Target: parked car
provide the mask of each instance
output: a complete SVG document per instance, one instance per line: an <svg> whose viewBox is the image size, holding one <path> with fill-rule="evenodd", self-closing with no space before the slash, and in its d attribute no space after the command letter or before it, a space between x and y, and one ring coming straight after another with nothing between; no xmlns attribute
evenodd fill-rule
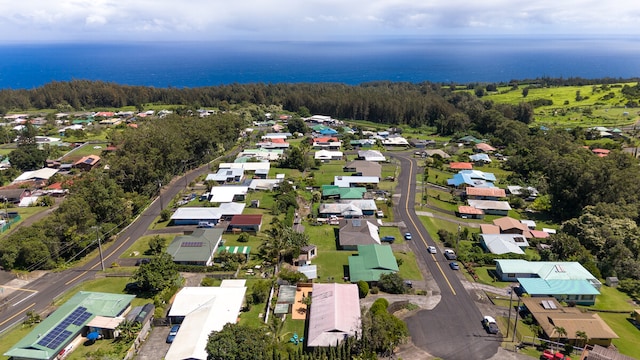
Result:
<svg viewBox="0 0 640 360"><path fill-rule="evenodd" d="M490 316L484 316L482 323L488 333L493 334L497 334L499 331L499 329L496 322L494 318Z"/></svg>
<svg viewBox="0 0 640 360"><path fill-rule="evenodd" d="M382 242L386 242L393 243L395 241L395 237L393 236L385 236L380 239Z"/></svg>
<svg viewBox="0 0 640 360"><path fill-rule="evenodd" d="M412 281L408 280L404 280L404 285L409 288L412 288L413 284L412 286Z"/></svg>
<svg viewBox="0 0 640 360"><path fill-rule="evenodd" d="M451 260L456 260L457 258L457 257L454 251L450 249L445 249L443 253L446 259Z"/></svg>
<svg viewBox="0 0 640 360"><path fill-rule="evenodd" d="M459 270L460 268L457 262L451 262L449 265L452 270Z"/></svg>
<svg viewBox="0 0 640 360"><path fill-rule="evenodd" d="M147 258L142 258L144 259L138 259L135 264L135 266L139 266L143 264L147 264L150 263L151 260Z"/></svg>
<svg viewBox="0 0 640 360"><path fill-rule="evenodd" d="M215 226L215 224L213 222L201 221L198 224L198 228L214 228Z"/></svg>
<svg viewBox="0 0 640 360"><path fill-rule="evenodd" d="M428 246L428 252L432 254L436 254L437 252L437 250L435 246Z"/></svg>
<svg viewBox="0 0 640 360"><path fill-rule="evenodd" d="M169 333L166 339L166 343L172 343L174 340L176 336L178 331L179 331L180 325L173 325L171 328Z"/></svg>
<svg viewBox="0 0 640 360"><path fill-rule="evenodd" d="M410 232L406 232L404 235L405 240L411 240L412 238L412 234Z"/></svg>

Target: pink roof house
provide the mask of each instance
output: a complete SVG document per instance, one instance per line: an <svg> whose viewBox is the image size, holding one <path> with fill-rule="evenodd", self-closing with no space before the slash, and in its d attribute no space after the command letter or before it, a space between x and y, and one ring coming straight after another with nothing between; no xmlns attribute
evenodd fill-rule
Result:
<svg viewBox="0 0 640 360"><path fill-rule="evenodd" d="M326 284L314 283L312 290L312 299L309 317L309 325L307 343L307 347L328 347L333 346L342 341L348 336L355 336L357 332L361 330L361 326L360 307L358 293L358 289L356 284L344 284L330 283Z"/></svg>

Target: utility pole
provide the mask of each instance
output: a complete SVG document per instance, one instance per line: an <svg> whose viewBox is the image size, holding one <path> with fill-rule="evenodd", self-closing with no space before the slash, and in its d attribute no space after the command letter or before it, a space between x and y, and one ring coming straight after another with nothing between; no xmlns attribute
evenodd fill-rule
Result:
<svg viewBox="0 0 640 360"><path fill-rule="evenodd" d="M512 342L516 341L515 340L517 325L518 318L520 305L520 296L518 296L518 302L517 309L515 315L515 319L513 333ZM508 334L507 335L508 337Z"/></svg>
<svg viewBox="0 0 640 360"><path fill-rule="evenodd" d="M507 331L506 330L507 337L510 332L510 323L512 307L513 285L512 287L511 285L510 295L509 310L508 316Z"/></svg>
<svg viewBox="0 0 640 360"><path fill-rule="evenodd" d="M99 227L97 226L95 226L97 239L98 243L100 260L101 264L101 268L104 273L105 270L104 261L102 249L101 244L101 240L99 232Z"/></svg>
<svg viewBox="0 0 640 360"><path fill-rule="evenodd" d="M163 210L162 193L161 194L162 183L160 182L158 182L159 191L158 189L159 197L159 199L160 203L161 211Z"/></svg>

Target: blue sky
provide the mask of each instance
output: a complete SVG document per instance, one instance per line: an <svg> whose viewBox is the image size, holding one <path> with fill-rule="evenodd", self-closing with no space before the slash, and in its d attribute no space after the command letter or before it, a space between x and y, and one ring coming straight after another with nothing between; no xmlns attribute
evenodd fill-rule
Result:
<svg viewBox="0 0 640 360"><path fill-rule="evenodd" d="M2 0L0 4L0 42L45 42L156 41L161 40L206 41L228 40L303 41L369 40L384 38L517 35L538 36L561 35L575 35L588 37L636 35L640 32L640 2L624 0L473 0L195 0Z"/></svg>

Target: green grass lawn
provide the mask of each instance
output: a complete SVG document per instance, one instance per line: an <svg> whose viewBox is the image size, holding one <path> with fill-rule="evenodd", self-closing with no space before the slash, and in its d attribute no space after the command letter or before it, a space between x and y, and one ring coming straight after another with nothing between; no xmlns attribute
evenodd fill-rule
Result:
<svg viewBox="0 0 640 360"><path fill-rule="evenodd" d="M505 288L507 287L512 283L508 282L504 282L496 280L495 273L496 266L480 266L474 268L479 278L478 282L500 288Z"/></svg>
<svg viewBox="0 0 640 360"><path fill-rule="evenodd" d="M394 251L394 255L396 259L401 260L402 264L398 267L400 268L399 274L403 279L416 280L422 280L423 276L417 264L417 261L414 252L404 252Z"/></svg>
<svg viewBox="0 0 640 360"><path fill-rule="evenodd" d="M640 341L640 330L628 321L629 314L608 313L600 312L599 315L612 329L619 337L619 339L614 339L613 344L617 347L619 352L626 355L636 358L640 358L640 347L637 346Z"/></svg>
<svg viewBox="0 0 640 360"><path fill-rule="evenodd" d="M324 185L333 184L335 176L344 176L348 174L343 171L346 161L342 160L333 160L327 163L323 163L318 170L313 171L314 177L316 184L320 185Z"/></svg>
<svg viewBox="0 0 640 360"><path fill-rule="evenodd" d="M19 225L27 219L36 214L40 213L49 209L49 207L37 206L31 206L27 207L10 207L6 210L9 212L16 212L20 215L21 219L13 224L8 228L4 232L0 233L0 238L6 236L10 231L12 229ZM1 212L4 212L5 208L2 208Z"/></svg>
<svg viewBox="0 0 640 360"><path fill-rule="evenodd" d="M157 235L149 235L141 237L132 244L119 258L143 258L148 257L153 255L148 253L149 247L149 240ZM174 238L180 234L162 234L158 236L166 239L165 243L165 247L169 245Z"/></svg>
<svg viewBox="0 0 640 360"><path fill-rule="evenodd" d="M97 155L99 156L107 145L106 143L104 144L87 143L76 149L72 152L68 153L62 158L63 162L74 162L85 156L92 155ZM96 150L95 147L100 147Z"/></svg>
<svg viewBox="0 0 640 360"><path fill-rule="evenodd" d="M318 277L317 282L343 282L342 278L346 275L344 270L348 265L348 256L358 253L355 251L323 250L319 250L317 257L312 260L312 263L318 265Z"/></svg>
<svg viewBox="0 0 640 360"><path fill-rule="evenodd" d="M631 304L631 298L626 294L614 288L606 286L602 286L599 290L601 294L596 297L596 303L593 307L594 309L605 310L627 311L630 312L636 307Z"/></svg>

